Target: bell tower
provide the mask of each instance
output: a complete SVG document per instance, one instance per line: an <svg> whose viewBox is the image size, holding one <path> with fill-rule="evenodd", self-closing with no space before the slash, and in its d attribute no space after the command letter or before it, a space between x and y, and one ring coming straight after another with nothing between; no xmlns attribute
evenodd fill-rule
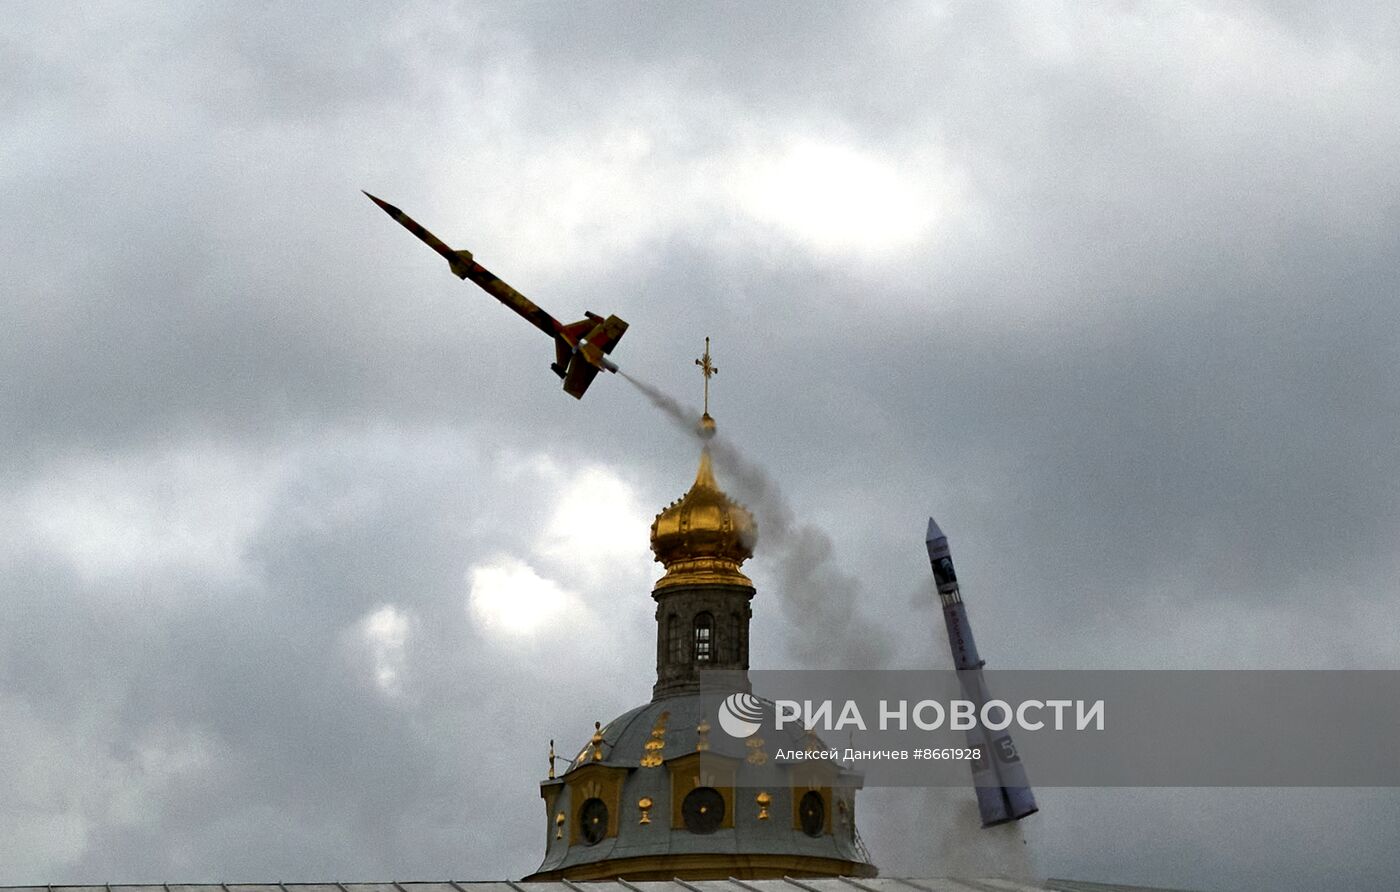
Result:
<svg viewBox="0 0 1400 892"><path fill-rule="evenodd" d="M749 665L749 627L754 586L739 568L752 554L758 531L751 513L720 490L713 473L709 442L717 428L708 411L708 380L719 371L711 362L708 337L704 355L696 361L704 377L705 408L699 424L699 435L705 440L695 481L687 493L660 512L651 526L651 546L656 558L667 570L651 592L657 604L657 680L653 689L653 699L699 692L699 671L719 669L745 673Z"/></svg>

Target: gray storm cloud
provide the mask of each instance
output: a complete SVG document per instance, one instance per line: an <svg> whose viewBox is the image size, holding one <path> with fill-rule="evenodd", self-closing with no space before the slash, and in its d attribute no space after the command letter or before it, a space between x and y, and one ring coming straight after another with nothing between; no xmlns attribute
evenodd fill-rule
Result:
<svg viewBox="0 0 1400 892"><path fill-rule="evenodd" d="M1394 4L1312 3L1049 8L1041 4L402 5L16 4L0 30L0 531L0 883L518 877L538 864L544 743L574 741L647 696L653 643L644 554L605 584L542 560L533 568L611 626L607 641L544 626L535 639L494 638L466 609L471 569L502 555L528 562L568 475L602 465L642 504L664 505L693 455L631 388L603 379L580 405L558 392L547 341L458 280L358 194L362 187L395 201L561 318L614 311L633 325L614 358L664 393L683 393L698 332L724 344L722 482L759 514L762 543L748 569L779 610L755 602L755 648L797 663L927 665L944 645L934 616L907 595L928 577L921 536L929 513L949 530L981 651L997 667L1400 667L1393 639L1400 469L1399 325L1400 65ZM1091 879L1220 889L1389 888L1400 802L1392 791L1127 791L1043 790L1029 870ZM885 874L993 873L1006 856L960 836L959 805L865 790L861 831ZM561 471L555 478L519 470L541 455ZM383 641L362 639L378 615Z"/></svg>

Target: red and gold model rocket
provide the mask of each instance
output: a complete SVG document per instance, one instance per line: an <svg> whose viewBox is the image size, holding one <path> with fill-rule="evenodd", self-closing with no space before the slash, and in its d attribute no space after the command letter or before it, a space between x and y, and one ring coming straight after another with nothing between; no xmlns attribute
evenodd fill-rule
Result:
<svg viewBox="0 0 1400 892"><path fill-rule="evenodd" d="M576 398L581 398L599 371L605 369L616 374L618 366L606 357L626 331L629 324L613 314L605 319L588 311L582 321L563 324L475 261L470 251L452 249L399 209L366 192L370 199L393 218L448 261L452 272L462 279L469 279L555 340L556 360L550 367L563 381L563 390Z"/></svg>

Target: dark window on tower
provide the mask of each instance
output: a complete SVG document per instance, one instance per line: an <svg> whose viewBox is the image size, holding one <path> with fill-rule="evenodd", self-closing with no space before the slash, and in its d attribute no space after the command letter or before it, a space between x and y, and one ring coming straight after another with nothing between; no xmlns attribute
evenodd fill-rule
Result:
<svg viewBox="0 0 1400 892"><path fill-rule="evenodd" d="M709 612L697 614L694 621L694 657L696 662L709 662L713 660L714 646L714 618Z"/></svg>
<svg viewBox="0 0 1400 892"><path fill-rule="evenodd" d="M799 818L802 831L813 838L821 836L825 828L825 804L821 794L815 791L808 791L802 797L799 803Z"/></svg>

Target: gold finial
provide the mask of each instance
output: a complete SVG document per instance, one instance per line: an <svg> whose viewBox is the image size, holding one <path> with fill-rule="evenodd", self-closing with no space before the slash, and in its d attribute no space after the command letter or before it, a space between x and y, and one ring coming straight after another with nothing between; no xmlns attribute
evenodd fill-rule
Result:
<svg viewBox="0 0 1400 892"><path fill-rule="evenodd" d="M714 424L708 412L708 391L709 379L718 373L718 368L713 365L709 351L710 339L707 335L705 342L705 351L701 358L695 359L695 364L701 368L704 381L704 412L702 416L702 430L707 434L713 434Z"/></svg>
<svg viewBox="0 0 1400 892"><path fill-rule="evenodd" d="M639 824L647 824L651 823L649 812L654 805L653 800L649 797L643 796L638 800L637 805L640 811Z"/></svg>
<svg viewBox="0 0 1400 892"><path fill-rule="evenodd" d="M595 720L595 732L591 739L591 743L593 751L592 756L592 761L602 761L601 747L603 743L603 736L601 732L601 723Z"/></svg>
<svg viewBox="0 0 1400 892"><path fill-rule="evenodd" d="M557 812L555 817L556 831L555 839L562 839L564 827L566 820L565 812L560 811Z"/></svg>
<svg viewBox="0 0 1400 892"><path fill-rule="evenodd" d="M755 801L759 808L757 820L768 820L770 816L769 811L769 807L772 801L770 794L765 791L761 791L755 796Z"/></svg>
<svg viewBox="0 0 1400 892"><path fill-rule="evenodd" d="M696 751L701 752L710 750L710 743L708 737L711 727L706 719L702 718L700 722L696 727L697 737Z"/></svg>
<svg viewBox="0 0 1400 892"><path fill-rule="evenodd" d="M548 779L555 779L555 762L556 758L555 747L555 742L551 738L549 748L549 764Z"/></svg>

